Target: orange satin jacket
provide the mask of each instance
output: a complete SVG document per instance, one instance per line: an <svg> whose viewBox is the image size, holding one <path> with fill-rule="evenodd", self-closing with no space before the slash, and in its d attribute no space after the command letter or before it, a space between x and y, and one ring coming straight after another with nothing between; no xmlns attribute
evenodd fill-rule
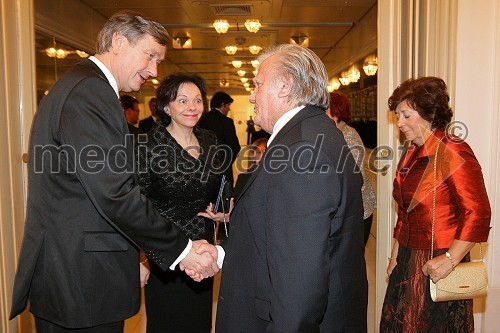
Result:
<svg viewBox="0 0 500 333"><path fill-rule="evenodd" d="M436 172L436 199L434 245L435 249L449 248L454 239L472 242L482 242L487 241L490 228L491 210L483 179L481 168L472 150L467 143L452 135L446 134L441 130L435 130L423 145L419 147L412 145L403 156L398 165L397 172L394 184L393 196L398 205L398 218L394 231L394 236L402 246L414 249L431 249L433 192L434 186L434 154L439 143Z"/></svg>

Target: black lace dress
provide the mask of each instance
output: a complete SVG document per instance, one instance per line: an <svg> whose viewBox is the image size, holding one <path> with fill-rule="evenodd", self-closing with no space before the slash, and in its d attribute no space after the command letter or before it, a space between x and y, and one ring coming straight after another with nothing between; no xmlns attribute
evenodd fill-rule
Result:
<svg viewBox="0 0 500 333"><path fill-rule="evenodd" d="M215 134L206 130L195 128L194 132L200 145L200 155L197 160L179 145L166 129L166 123L159 121L148 134L148 142L138 147L138 180L144 195L149 198L164 217L175 224L193 240L204 239L213 244L214 225L212 220L197 216L197 213L205 210L208 204L216 199L221 177L219 170L220 162ZM163 272L156 265L151 265L151 275L145 289L145 295L147 319L147 332L170 332L209 333L211 329L211 319L213 279L207 279L199 283L193 281L179 270Z"/></svg>

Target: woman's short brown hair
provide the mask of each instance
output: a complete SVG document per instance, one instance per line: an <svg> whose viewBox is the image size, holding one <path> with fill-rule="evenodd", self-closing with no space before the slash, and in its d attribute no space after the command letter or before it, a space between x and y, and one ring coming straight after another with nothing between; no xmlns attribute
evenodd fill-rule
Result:
<svg viewBox="0 0 500 333"><path fill-rule="evenodd" d="M411 78L405 81L399 86L394 91L388 100L389 110L394 111L400 103L406 101L410 107L416 110L423 119L430 122L432 128L444 129L448 125L451 120L453 113L449 105L450 98L448 94L446 84L441 78L435 77L424 77L416 79Z"/></svg>

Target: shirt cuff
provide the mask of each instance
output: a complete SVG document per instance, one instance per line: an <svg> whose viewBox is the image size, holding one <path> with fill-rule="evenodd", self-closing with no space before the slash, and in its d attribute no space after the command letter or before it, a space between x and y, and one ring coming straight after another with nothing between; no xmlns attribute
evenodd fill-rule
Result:
<svg viewBox="0 0 500 333"><path fill-rule="evenodd" d="M171 270L175 270L175 268L188 254L192 247L192 242L189 238L186 248L183 251L179 256L169 268Z"/></svg>
<svg viewBox="0 0 500 333"><path fill-rule="evenodd" d="M220 245L216 245L216 248L218 253L217 260L217 264L220 270L221 269L222 269L224 259L225 255L225 251L224 250Z"/></svg>

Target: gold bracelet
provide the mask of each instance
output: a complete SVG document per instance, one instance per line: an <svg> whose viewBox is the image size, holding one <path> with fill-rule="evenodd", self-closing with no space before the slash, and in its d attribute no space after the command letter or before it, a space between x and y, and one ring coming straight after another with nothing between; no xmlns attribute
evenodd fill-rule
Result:
<svg viewBox="0 0 500 333"><path fill-rule="evenodd" d="M398 258L396 257L388 257L389 262L390 261L395 260Z"/></svg>
<svg viewBox="0 0 500 333"><path fill-rule="evenodd" d="M454 270L455 266L455 264L452 258L450 253L448 252L445 253L446 256L450 261L452 265L452 270Z"/></svg>

